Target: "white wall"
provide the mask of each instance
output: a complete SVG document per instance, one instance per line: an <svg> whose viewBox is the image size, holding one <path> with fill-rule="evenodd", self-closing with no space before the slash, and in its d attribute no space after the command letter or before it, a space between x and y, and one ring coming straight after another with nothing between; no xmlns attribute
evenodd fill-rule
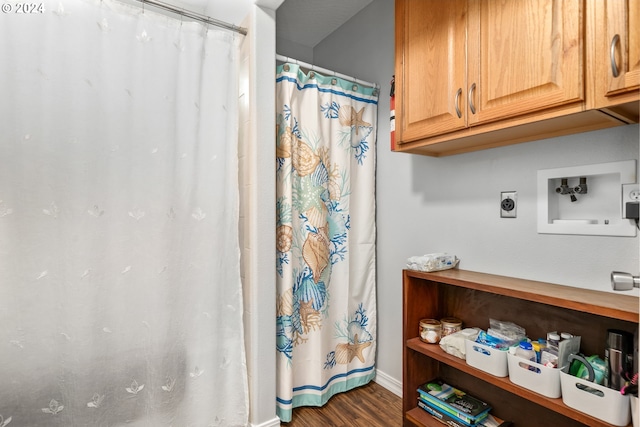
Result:
<svg viewBox="0 0 640 427"><path fill-rule="evenodd" d="M246 18L248 12L252 7L254 3L254 0L235 0L231 1L227 0L205 0L206 3L205 14L220 20L238 25ZM188 2L192 1L196 3L202 2L204 0L182 0L180 1Z"/></svg>
<svg viewBox="0 0 640 427"><path fill-rule="evenodd" d="M394 5L390 0L375 0L370 5L315 47L313 61L316 65L381 84L377 156L377 211L378 331L378 371L398 381L402 380L401 303L401 271L409 256L444 251L458 255L462 260L459 268L606 291L610 291L609 275L613 269L635 274L639 272L639 238L553 235L539 235L536 230L536 172L543 169L639 158L639 126L634 125L441 158L435 158L391 152L389 148L389 81L394 72ZM500 219L498 205L500 191L517 190L519 206L517 219Z"/></svg>
<svg viewBox="0 0 640 427"><path fill-rule="evenodd" d="M249 29L241 44L240 91L240 108L239 151L240 219L241 271L243 282L245 337L249 386L249 424L253 427L273 427L281 425L275 413L275 292L275 175L274 170L275 134L275 10L283 0L256 0L241 25Z"/></svg>
<svg viewBox="0 0 640 427"><path fill-rule="evenodd" d="M239 151L240 169L239 178L241 195L240 212L240 236L242 255L242 270L244 301L245 340L247 351L247 362L250 404L249 422L252 427L274 427L280 424L275 412L275 274L275 175L274 171L275 133L275 10L283 0L257 0L243 24L249 31L242 45L243 64L240 75L241 87L240 147Z"/></svg>
<svg viewBox="0 0 640 427"><path fill-rule="evenodd" d="M218 20L238 26L240 26L247 16L255 0L235 0L231 1L227 0L168 0L164 2L175 6L183 10L194 12L211 17ZM136 1L134 0L124 0L127 1Z"/></svg>

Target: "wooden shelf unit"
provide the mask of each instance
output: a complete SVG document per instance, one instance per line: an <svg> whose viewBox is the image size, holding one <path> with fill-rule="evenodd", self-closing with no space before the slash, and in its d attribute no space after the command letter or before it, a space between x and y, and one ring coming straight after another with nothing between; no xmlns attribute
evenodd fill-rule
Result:
<svg viewBox="0 0 640 427"><path fill-rule="evenodd" d="M405 426L434 427L443 425L417 406L417 387L434 378L439 377L493 405L492 413L503 419L513 421L515 426L548 425L605 427L609 424L564 405L562 398L554 399L545 397L511 382L508 377L499 378L469 365L463 360L442 351L439 345L427 344L419 340L419 320L425 318L440 318L454 316L461 319L464 327L488 328L490 318L511 321L525 328L530 338L544 337L548 331L556 330L570 332L581 337L581 351L586 354L604 354L607 329L614 328L636 333L639 320L639 301L637 297L475 272L454 269L429 273L407 270L403 271L403 408Z"/></svg>

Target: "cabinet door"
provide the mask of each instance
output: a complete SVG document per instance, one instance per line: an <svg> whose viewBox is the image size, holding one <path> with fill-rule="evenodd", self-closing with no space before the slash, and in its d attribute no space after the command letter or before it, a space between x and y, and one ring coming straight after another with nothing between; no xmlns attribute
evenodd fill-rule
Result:
<svg viewBox="0 0 640 427"><path fill-rule="evenodd" d="M608 68L607 78L608 86L605 96L610 96L638 90L640 80L640 0L606 0L606 17L604 21L606 28L606 40L601 40L596 42L606 43L607 61L603 65Z"/></svg>
<svg viewBox="0 0 640 427"><path fill-rule="evenodd" d="M583 25L583 0L521 0L515 1L493 0L469 0L469 48L468 67L469 125L477 124L515 116L584 100Z"/></svg>
<svg viewBox="0 0 640 427"><path fill-rule="evenodd" d="M465 72L466 0L396 0L396 134L400 143L419 139L460 129L466 127L465 104Z"/></svg>

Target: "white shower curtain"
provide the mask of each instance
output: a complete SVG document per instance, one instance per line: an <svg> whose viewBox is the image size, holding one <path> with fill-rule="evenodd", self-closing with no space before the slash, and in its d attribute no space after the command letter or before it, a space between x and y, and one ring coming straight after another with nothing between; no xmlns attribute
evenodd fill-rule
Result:
<svg viewBox="0 0 640 427"><path fill-rule="evenodd" d="M237 35L108 0L60 0L28 13L17 13L17 2L6 2L0 17L0 426L245 426L248 416L238 238L237 101Z"/></svg>
<svg viewBox="0 0 640 427"><path fill-rule="evenodd" d="M376 331L375 246L375 150L378 95L376 89L312 72L306 75L296 64L285 64L278 67L276 79L277 139L276 159L277 175L277 351L277 413L282 421L290 421L293 408L301 406L322 406L333 395L367 383L375 376Z"/></svg>

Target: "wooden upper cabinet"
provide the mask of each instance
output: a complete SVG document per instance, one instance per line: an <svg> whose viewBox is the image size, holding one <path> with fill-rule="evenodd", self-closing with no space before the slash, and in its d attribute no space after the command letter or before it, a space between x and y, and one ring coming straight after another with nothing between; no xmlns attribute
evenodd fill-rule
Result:
<svg viewBox="0 0 640 427"><path fill-rule="evenodd" d="M640 2L636 0L607 0L606 5L606 18L605 23L607 27L607 37L603 42L609 42L610 64L608 76L608 85L607 96L639 90L640 77Z"/></svg>
<svg viewBox="0 0 640 427"><path fill-rule="evenodd" d="M601 129L638 122L640 67L640 0L396 0L395 22L396 140L395 151L441 156ZM618 78L611 75L611 57L619 70Z"/></svg>
<svg viewBox="0 0 640 427"><path fill-rule="evenodd" d="M468 80L469 126L515 116L584 100L584 49L583 0L522 0L512 1L490 0L469 0L468 57Z"/></svg>
<svg viewBox="0 0 640 427"><path fill-rule="evenodd" d="M591 19L593 39L595 84L593 90L592 96L594 100L592 107L597 108L604 108L611 113L628 121L637 122L638 116L638 105L640 90L640 0L601 0L593 4L594 11Z"/></svg>
<svg viewBox="0 0 640 427"><path fill-rule="evenodd" d="M466 124L466 21L467 0L397 0L396 5L396 110L396 134L400 142L409 141L464 128Z"/></svg>

